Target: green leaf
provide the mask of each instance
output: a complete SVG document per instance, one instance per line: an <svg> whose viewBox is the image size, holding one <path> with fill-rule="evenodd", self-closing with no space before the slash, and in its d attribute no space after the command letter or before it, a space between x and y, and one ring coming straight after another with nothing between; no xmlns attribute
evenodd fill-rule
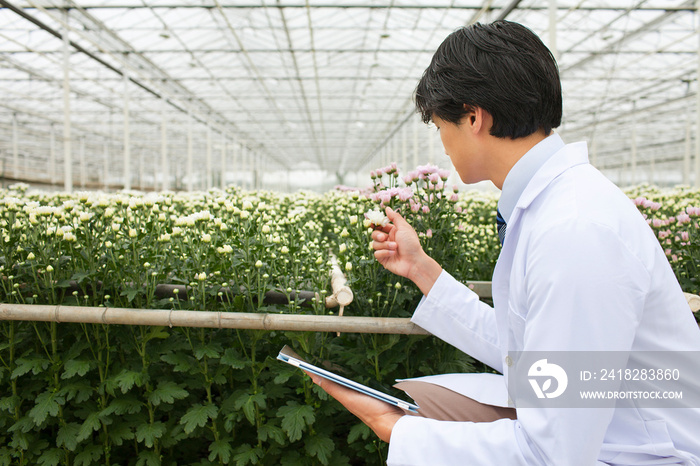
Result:
<svg viewBox="0 0 700 466"><path fill-rule="evenodd" d="M74 451L78 443L77 436L80 429L80 425L76 423L72 422L66 424L59 429L56 438L56 444L58 447L65 446L69 451Z"/></svg>
<svg viewBox="0 0 700 466"><path fill-rule="evenodd" d="M139 442L144 443L145 446L149 448L153 447L154 443L158 438L162 437L166 430L166 425L159 421L157 421L152 424L141 424L137 427L136 432L136 440Z"/></svg>
<svg viewBox="0 0 700 466"><path fill-rule="evenodd" d="M246 367L247 361L241 358L240 354L236 350L232 348L227 348L224 353L220 360L220 363L231 367L234 369L242 369Z"/></svg>
<svg viewBox="0 0 700 466"><path fill-rule="evenodd" d="M91 412L88 416L83 423L78 433L78 442L82 441L88 438L94 431L98 431L102 427L101 416L100 412Z"/></svg>
<svg viewBox="0 0 700 466"><path fill-rule="evenodd" d="M139 293L139 289L130 288L130 289L125 290L120 293L120 296L126 296L129 303L130 303L134 300L135 296Z"/></svg>
<svg viewBox="0 0 700 466"><path fill-rule="evenodd" d="M323 465L327 465L332 453L335 448L334 442L326 436L317 434L306 438L305 445L305 450L309 456L315 456Z"/></svg>
<svg viewBox="0 0 700 466"><path fill-rule="evenodd" d="M363 440L368 440L370 433L370 428L366 424L362 423L358 423L351 428L347 439L348 443L352 443L356 441L361 438Z"/></svg>
<svg viewBox="0 0 700 466"><path fill-rule="evenodd" d="M281 445L284 445L286 440L285 441L284 431L280 427L269 424L265 424L260 426L258 430L258 438L261 442L265 442L269 439L274 440Z"/></svg>
<svg viewBox="0 0 700 466"><path fill-rule="evenodd" d="M151 327L149 332L145 337L145 343L153 339L167 339L170 335L166 328L167 327L157 326L155 327Z"/></svg>
<svg viewBox="0 0 700 466"><path fill-rule="evenodd" d="M46 370L50 366L51 362L47 359L36 357L33 358L18 358L16 361L16 366L11 375L11 379L14 379L31 371L34 376Z"/></svg>
<svg viewBox="0 0 700 466"><path fill-rule="evenodd" d="M174 372L187 372L191 370L193 366L193 359L192 357L182 353L172 353L161 356L161 360L171 365L175 366L173 369Z"/></svg>
<svg viewBox="0 0 700 466"><path fill-rule="evenodd" d="M43 392L37 396L35 406L30 410L29 415L37 426L41 426L48 416L55 417L59 414L60 406L64 404L64 398L56 393L52 392Z"/></svg>
<svg viewBox="0 0 700 466"><path fill-rule="evenodd" d="M292 442L299 440L307 425L309 426L313 424L315 420L315 416L313 408L307 405L301 405L293 401L289 401L285 406L280 408L277 413L277 417L282 417L281 427L285 431Z"/></svg>
<svg viewBox="0 0 700 466"><path fill-rule="evenodd" d="M218 459L226 465L230 460L233 450L228 439L220 439L222 440L215 441L210 444L209 449L210 453L208 457L209 461L214 461Z"/></svg>
<svg viewBox="0 0 700 466"><path fill-rule="evenodd" d="M94 464L98 464L98 460L102 457L103 451L102 447L98 445L89 445L83 449L80 453L76 455L74 462L74 466L89 466Z"/></svg>
<svg viewBox="0 0 700 466"><path fill-rule="evenodd" d="M24 416L12 425L7 431L14 432L18 432L27 433L31 431L36 427L32 419L28 416Z"/></svg>
<svg viewBox="0 0 700 466"><path fill-rule="evenodd" d="M53 448L43 452L41 456L37 460L37 464L41 466L56 466L62 461L64 454L63 450L59 448Z"/></svg>
<svg viewBox="0 0 700 466"><path fill-rule="evenodd" d="M292 370L283 369L282 371L281 369L273 380L274 384L283 384L287 382L291 376L293 376L298 371L292 369Z"/></svg>
<svg viewBox="0 0 700 466"><path fill-rule="evenodd" d="M122 393L125 393L131 389L134 385L141 386L143 382L143 377L141 373L129 370L122 370L114 379L114 383L121 389Z"/></svg>
<svg viewBox="0 0 700 466"><path fill-rule="evenodd" d="M15 432L12 437L12 440L9 445L11 448L23 450L29 450L29 437L27 433L21 432Z"/></svg>
<svg viewBox="0 0 700 466"><path fill-rule="evenodd" d="M125 423L121 423L110 426L108 433L111 440L113 444L117 446L121 446L124 442L124 440L132 440L135 436L135 435L129 426Z"/></svg>
<svg viewBox="0 0 700 466"><path fill-rule="evenodd" d="M265 410L266 406L265 396L263 393L253 394L243 393L236 401L234 407L237 410L243 410L244 414L250 423L254 425L255 423L255 405Z"/></svg>
<svg viewBox="0 0 700 466"><path fill-rule="evenodd" d="M102 414L106 415L117 414L115 415L134 414L140 412L143 406L143 403L137 399L132 397L121 397L123 398L118 398L111 401L109 406L103 410Z"/></svg>
<svg viewBox="0 0 700 466"><path fill-rule="evenodd" d="M76 375L83 376L90 370L91 364L89 361L69 360L64 365L65 370L61 376L62 379L67 379L75 376Z"/></svg>
<svg viewBox="0 0 700 466"><path fill-rule="evenodd" d="M234 460L237 466L245 466L248 464L257 464L263 453L259 447L253 447L247 444L245 444L240 447L237 450L238 453L234 456Z"/></svg>
<svg viewBox="0 0 700 466"><path fill-rule="evenodd" d="M138 459L135 466L161 466L161 462L159 457L157 453L153 451L141 451L138 456Z"/></svg>
<svg viewBox="0 0 700 466"><path fill-rule="evenodd" d="M170 381L164 381L159 383L157 388L151 392L148 398L151 403L155 406L157 406L162 403L172 404L177 399L183 399L190 395L188 391L182 388L174 382Z"/></svg>
<svg viewBox="0 0 700 466"><path fill-rule="evenodd" d="M20 397L15 395L0 398L0 411L6 411L13 414L14 408L18 406L20 402Z"/></svg>
<svg viewBox="0 0 700 466"><path fill-rule="evenodd" d="M207 423L209 419L215 419L218 412L217 406L211 404L205 405L195 404L181 418L180 423L184 425L185 432L189 434L197 427L203 427Z"/></svg>
<svg viewBox="0 0 700 466"><path fill-rule="evenodd" d="M64 396L66 401L73 401L78 404L90 399L96 389L86 381L78 379L74 382L68 384L62 387L58 393L62 396Z"/></svg>
<svg viewBox="0 0 700 466"><path fill-rule="evenodd" d="M212 345L200 346L194 350L194 354L197 359L200 360L205 357L212 358L220 358L220 352L221 348L217 345L211 344Z"/></svg>

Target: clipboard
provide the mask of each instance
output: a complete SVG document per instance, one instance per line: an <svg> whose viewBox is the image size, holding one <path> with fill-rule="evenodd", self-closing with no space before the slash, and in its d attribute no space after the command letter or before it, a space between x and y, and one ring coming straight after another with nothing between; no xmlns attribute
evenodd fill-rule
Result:
<svg viewBox="0 0 700 466"><path fill-rule="evenodd" d="M299 368L337 383L351 389L411 412L417 413L420 406L405 401L361 384L316 366L305 361L290 348L286 344L278 354L277 359Z"/></svg>

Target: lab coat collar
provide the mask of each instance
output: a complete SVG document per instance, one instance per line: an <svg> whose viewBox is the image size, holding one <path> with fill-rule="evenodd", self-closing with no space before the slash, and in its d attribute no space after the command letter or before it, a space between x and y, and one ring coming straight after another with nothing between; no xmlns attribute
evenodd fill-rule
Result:
<svg viewBox="0 0 700 466"><path fill-rule="evenodd" d="M548 159L532 178L516 203L512 220L516 217L515 212L527 208L537 197L551 182L565 171L577 165L585 164L589 163L588 157L587 144L584 142L577 142L565 146Z"/></svg>

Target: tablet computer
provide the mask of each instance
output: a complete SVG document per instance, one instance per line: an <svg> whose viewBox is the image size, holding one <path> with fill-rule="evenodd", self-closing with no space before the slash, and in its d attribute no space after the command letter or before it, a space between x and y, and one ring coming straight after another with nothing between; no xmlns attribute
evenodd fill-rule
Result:
<svg viewBox="0 0 700 466"><path fill-rule="evenodd" d="M277 359L299 368L327 379L354 390L398 407L415 413L420 408L416 404L410 403L361 384L311 364L305 361L290 348L286 344L279 353Z"/></svg>

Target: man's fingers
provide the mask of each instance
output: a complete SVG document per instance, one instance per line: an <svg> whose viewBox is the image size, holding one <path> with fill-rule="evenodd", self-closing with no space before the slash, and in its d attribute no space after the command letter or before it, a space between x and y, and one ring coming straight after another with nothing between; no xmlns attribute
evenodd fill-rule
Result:
<svg viewBox="0 0 700 466"><path fill-rule="evenodd" d="M389 235L379 230L374 230L371 235L372 239L376 242L382 242L386 241L389 237Z"/></svg>
<svg viewBox="0 0 700 466"><path fill-rule="evenodd" d="M375 250L374 255L375 259L377 259L380 263L384 263L395 256L396 252L395 250L389 250L383 249L385 250Z"/></svg>
<svg viewBox="0 0 700 466"><path fill-rule="evenodd" d="M392 250L394 251L398 249L398 245L396 242L390 241L372 241L372 246L375 251L380 250Z"/></svg>

